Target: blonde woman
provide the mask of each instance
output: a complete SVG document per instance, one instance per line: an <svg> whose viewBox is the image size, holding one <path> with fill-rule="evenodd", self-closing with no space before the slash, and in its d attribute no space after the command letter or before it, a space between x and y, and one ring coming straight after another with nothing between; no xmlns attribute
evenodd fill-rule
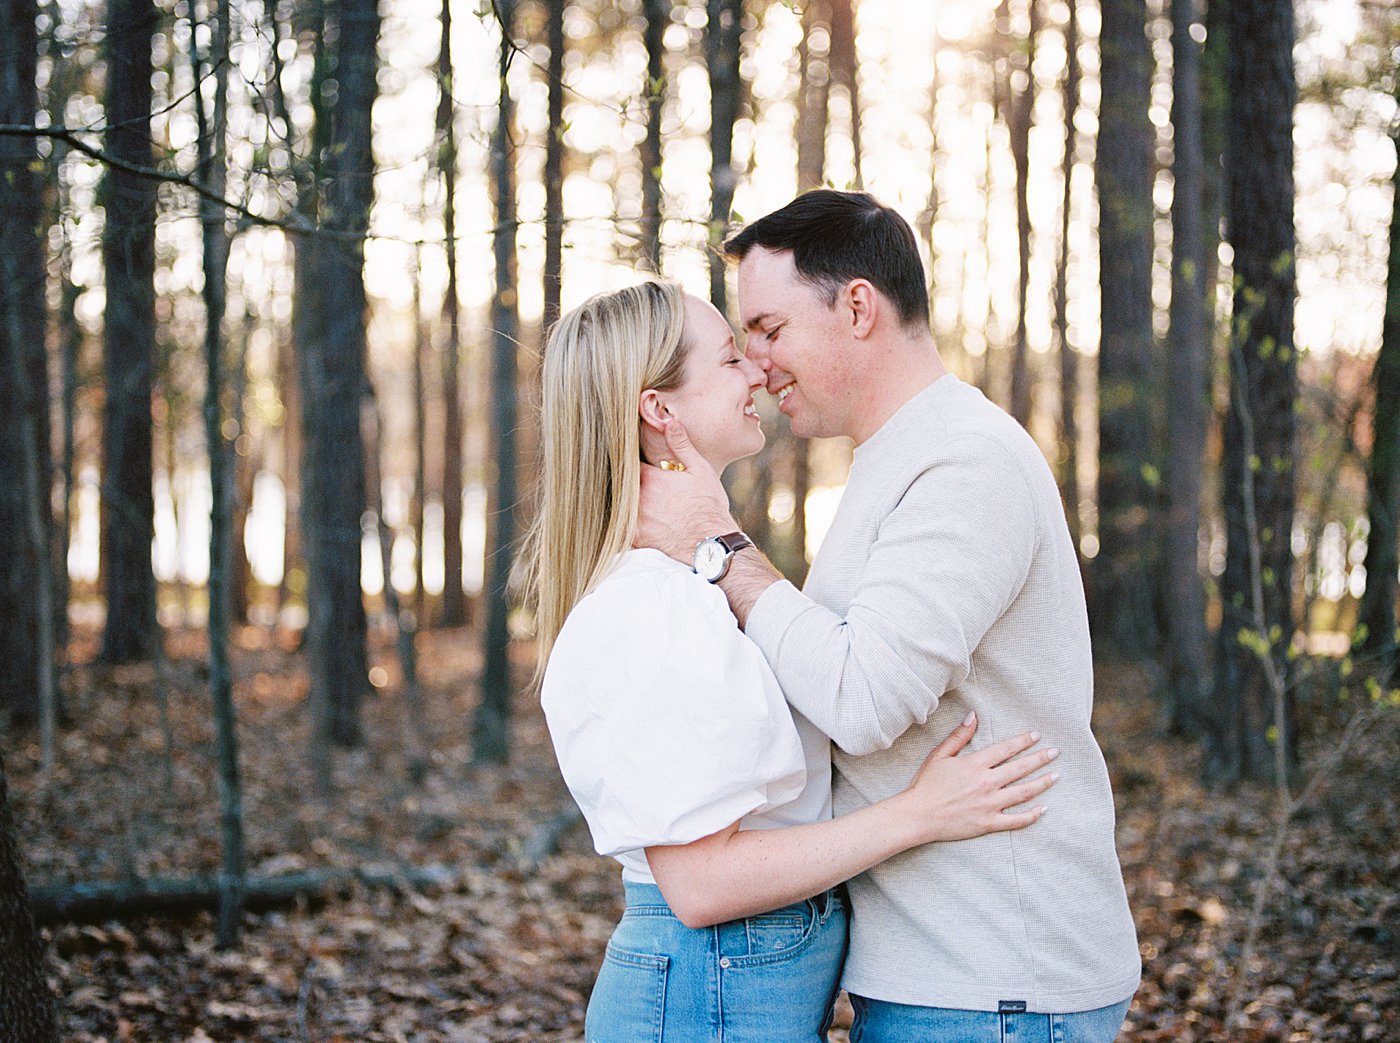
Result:
<svg viewBox="0 0 1400 1043"><path fill-rule="evenodd" d="M697 451L719 472L765 443L753 402L764 374L737 350L730 328L713 307L667 283L650 282L591 299L559 320L544 359L542 496L532 544L532 588L541 648L543 705L563 776L587 820L597 851L621 862L626 904L590 999L585 1035L592 1041L808 1041L824 1039L846 946L847 913L840 883L909 847L1030 826L1045 809L1019 807L1048 788L1056 776L1026 777L1055 757L1053 749L1020 756L1039 738L1030 733L957 758L977 726L972 716L929 755L905 790L848 816L831 818L829 740L787 706L761 652L740 632L720 590L695 571L654 550L632 548L642 463L667 467L663 429L680 416ZM742 533L716 551L720 564Z"/></svg>

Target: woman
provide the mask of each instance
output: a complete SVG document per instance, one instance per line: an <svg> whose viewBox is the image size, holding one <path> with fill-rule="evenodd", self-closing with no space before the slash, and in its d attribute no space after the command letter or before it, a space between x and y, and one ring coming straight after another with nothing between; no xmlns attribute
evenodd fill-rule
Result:
<svg viewBox="0 0 1400 1043"><path fill-rule="evenodd" d="M1029 734L956 758L976 728L972 716L927 758L907 790L839 819L831 818L829 740L789 709L761 652L739 631L721 592L692 570L653 550L632 549L642 462L668 467L662 430L670 417L682 417L692 442L717 472L765 443L752 398L764 375L737 350L731 331L716 309L672 285L652 282L593 298L561 319L552 332L544 361L542 498L532 541L532 588L541 650L543 706L564 777L588 822L597 850L621 862L627 908L609 944L587 1011L588 1041L824 1040L846 945L846 910L839 883L915 845L1025 827L1038 820L1044 807L1009 811L1049 788L1056 776L1025 777L1054 758L1053 749L1006 761L1036 743Z"/></svg>

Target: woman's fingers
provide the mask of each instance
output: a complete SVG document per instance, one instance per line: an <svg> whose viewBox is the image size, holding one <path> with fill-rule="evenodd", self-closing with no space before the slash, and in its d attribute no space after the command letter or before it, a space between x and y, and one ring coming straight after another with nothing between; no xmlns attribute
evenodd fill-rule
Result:
<svg viewBox="0 0 1400 1043"><path fill-rule="evenodd" d="M999 785L1004 786L1024 778L1033 772L1053 762L1059 755L1057 747L1034 751L1007 761L991 769L991 778Z"/></svg>
<svg viewBox="0 0 1400 1043"><path fill-rule="evenodd" d="M1059 778L1059 772L1050 772L1014 786L1005 786L997 792L1003 810L1021 805L1049 789Z"/></svg>
<svg viewBox="0 0 1400 1043"><path fill-rule="evenodd" d="M1007 761L1035 745L1040 739L1040 733L1032 731L999 741L974 754L983 767L994 767Z"/></svg>
<svg viewBox="0 0 1400 1043"><path fill-rule="evenodd" d="M930 754L926 760L930 760L955 756L966 746L976 732L977 726L977 718L975 712L970 712L961 724L956 727Z"/></svg>
<svg viewBox="0 0 1400 1043"><path fill-rule="evenodd" d="M995 822L988 827L991 832L1015 830L1024 828L1038 821L1044 815L1046 808L1043 804L1025 811L1006 811L995 816Z"/></svg>

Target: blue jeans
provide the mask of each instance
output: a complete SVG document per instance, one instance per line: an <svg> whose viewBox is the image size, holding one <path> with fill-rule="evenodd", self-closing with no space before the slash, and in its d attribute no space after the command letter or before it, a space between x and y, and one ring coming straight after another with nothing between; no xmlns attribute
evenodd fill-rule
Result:
<svg viewBox="0 0 1400 1043"><path fill-rule="evenodd" d="M726 1043L812 1043L825 1040L847 945L848 915L843 890L835 890L767 913L706 928L689 929L674 916L656 886L625 882L626 909L612 936L586 1011L586 1043L692 1043L721 1039Z"/></svg>
<svg viewBox="0 0 1400 1043"><path fill-rule="evenodd" d="M926 1040L941 1043L1110 1043L1117 1037L1131 1000L1089 1011L1063 1014L1029 1013L1004 1013L912 1006L851 995L855 1016L850 1035L850 1043L921 1043Z"/></svg>

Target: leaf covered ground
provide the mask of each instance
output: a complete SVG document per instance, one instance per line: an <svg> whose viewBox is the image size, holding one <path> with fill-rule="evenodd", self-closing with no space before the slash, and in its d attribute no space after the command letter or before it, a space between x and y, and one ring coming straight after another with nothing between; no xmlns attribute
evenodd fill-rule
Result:
<svg viewBox="0 0 1400 1043"><path fill-rule="evenodd" d="M502 768L472 768L470 737L479 651L465 632L428 633L418 639L431 755L422 784L411 784L403 739L404 706L391 644L382 634L373 655L381 687L364 703L366 746L337 755L331 796L318 798L309 755L305 665L284 636L245 628L233 649L250 872L265 875L320 868L446 866L450 882L429 891L399 893L359 886L347 897L246 916L243 945L228 952L215 947L212 915L49 928L50 974L66 1041L543 1041L579 1039L588 989L621 904L616 865L593 854L580 824L563 830L558 851L532 868L524 854L567 803L537 706L517 705L512 763ZM1357 739L1292 823L1282 850L1280 879L1257 922L1257 940L1247 966L1243 954L1256 892L1276 829L1269 789L1220 794L1201 788L1196 748L1166 735L1148 676L1105 668L1099 675L1096 729L1109 761L1119 808L1118 841L1144 961L1144 980L1131 1009L1125 1040L1400 1040L1400 824L1396 713L1383 714ZM34 735L6 733L3 750L30 883L183 876L216 871L220 856L213 734L201 634L172 633L165 686L174 748L168 765L153 668L78 666L71 673L55 770L43 778ZM1320 684L1303 695L1305 763L1313 763L1335 743L1353 709ZM1227 1035L1222 1018L1236 995L1243 1017ZM79 641L78 663L91 659L93 634Z"/></svg>

